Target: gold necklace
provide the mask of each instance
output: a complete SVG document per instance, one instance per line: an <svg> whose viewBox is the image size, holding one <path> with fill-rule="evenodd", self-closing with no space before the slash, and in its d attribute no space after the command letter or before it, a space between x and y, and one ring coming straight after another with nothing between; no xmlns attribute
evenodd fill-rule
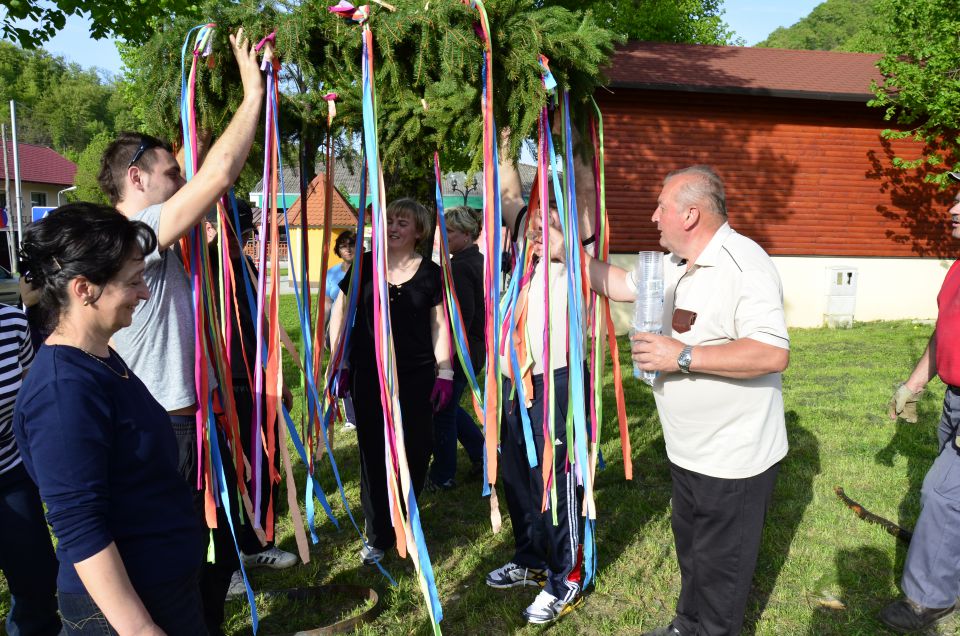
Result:
<svg viewBox="0 0 960 636"><path fill-rule="evenodd" d="M129 379L129 369L124 364L122 360L119 361L124 370L122 374L118 372L104 360L81 347L76 347L81 351L107 368L113 373L122 379ZM110 359L113 359L113 353L110 349Z"/></svg>
<svg viewBox="0 0 960 636"><path fill-rule="evenodd" d="M395 279L406 275L415 263L418 270L422 258L415 254L407 262L402 265L397 264L393 268ZM388 273L387 271L388 284L392 286L399 287L408 282L412 276L400 283L394 283L390 281L390 268L388 263Z"/></svg>

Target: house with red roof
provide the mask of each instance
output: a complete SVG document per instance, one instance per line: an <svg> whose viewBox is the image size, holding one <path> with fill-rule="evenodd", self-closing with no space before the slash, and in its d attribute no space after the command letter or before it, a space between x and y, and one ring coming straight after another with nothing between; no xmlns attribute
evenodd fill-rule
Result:
<svg viewBox="0 0 960 636"><path fill-rule="evenodd" d="M18 144L22 198L22 206L25 214L29 214L30 207L54 207L58 205L57 194L65 189L73 186L77 168L76 164L47 147L22 143ZM0 207L6 207L7 199L12 201L15 192L14 177L14 162L13 143L8 141L5 148L6 154L6 163L0 162ZM10 192L9 198L4 189L5 174L4 165L9 170Z"/></svg>
<svg viewBox="0 0 960 636"><path fill-rule="evenodd" d="M320 173L308 184L306 192L306 229L308 261L307 269L311 283L318 283L325 274L321 267L325 209L326 177L325 173ZM328 268L342 261L334 252L333 245L338 235L346 230L356 230L358 220L356 211L347 201L337 188L332 188L332 215L330 226L332 231L329 255ZM281 216L278 220L282 227L289 223L286 228L293 264L297 270L296 275L298 281L303 279L300 271L301 253L303 242L303 203L299 195L287 211L286 221Z"/></svg>
<svg viewBox="0 0 960 636"><path fill-rule="evenodd" d="M77 168L75 164L48 147L22 143L18 145L21 187L23 222L31 222L31 207L54 207L58 205L58 193L73 186ZM7 240L13 230L22 227L19 223L14 227L14 219L6 211L12 208L15 193L14 144L9 140L4 148L7 161L0 160L0 208L3 208L6 227L0 231L0 265L10 270L10 257L9 246L13 243ZM5 192L5 182L9 182L10 193ZM11 204L8 209L8 200Z"/></svg>
<svg viewBox="0 0 960 636"><path fill-rule="evenodd" d="M772 255L783 280L788 323L793 326L817 326L826 322L910 318L927 319L936 317L935 295L959 247L949 237L946 213L952 193L923 182L924 171L895 168L893 156L922 157L927 150L915 142L885 140L880 133L891 126L881 109L868 107L872 83L882 80L875 65L880 56L854 53L634 42L618 48L606 73L609 83L595 95L604 117L607 201L615 260L632 267L637 250L659 250L658 233L651 219L664 176L671 170L702 163L712 165L725 180L730 225L758 242ZM619 323L628 321L624 306Z"/></svg>

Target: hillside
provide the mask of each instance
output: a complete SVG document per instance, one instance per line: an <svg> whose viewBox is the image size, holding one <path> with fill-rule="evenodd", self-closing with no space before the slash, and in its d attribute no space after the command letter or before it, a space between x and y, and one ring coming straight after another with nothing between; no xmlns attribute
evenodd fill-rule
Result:
<svg viewBox="0 0 960 636"><path fill-rule="evenodd" d="M827 0L812 10L811 14L789 27L781 27L772 32L766 39L755 46L762 47L809 50L829 50L884 53L881 25L877 23L875 0Z"/></svg>

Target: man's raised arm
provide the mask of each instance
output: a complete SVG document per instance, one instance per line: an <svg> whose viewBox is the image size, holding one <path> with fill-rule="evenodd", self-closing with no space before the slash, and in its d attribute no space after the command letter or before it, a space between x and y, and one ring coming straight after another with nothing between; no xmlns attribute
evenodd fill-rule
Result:
<svg viewBox="0 0 960 636"><path fill-rule="evenodd" d="M258 125L264 94L264 82L254 45L245 35L242 28L230 36L230 42L240 71L244 92L243 100L224 133L211 148L195 177L163 204L158 235L159 249L164 249L177 241L201 220L212 208L225 191L235 182L246 162ZM273 52L268 45L264 59L269 60Z"/></svg>
<svg viewBox="0 0 960 636"><path fill-rule="evenodd" d="M513 157L509 156L510 138L510 131L507 127L501 131L499 167L501 210L504 225L512 232L516 227L517 220L526 204L523 199L521 181L516 161ZM517 240L518 236L512 239Z"/></svg>

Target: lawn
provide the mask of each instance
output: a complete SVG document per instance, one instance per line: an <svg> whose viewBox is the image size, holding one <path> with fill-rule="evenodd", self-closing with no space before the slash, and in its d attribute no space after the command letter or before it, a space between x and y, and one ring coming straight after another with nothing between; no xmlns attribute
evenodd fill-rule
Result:
<svg viewBox="0 0 960 636"><path fill-rule="evenodd" d="M923 350L932 327L904 322L877 322L842 330L813 329L791 330L792 362L783 379L790 450L783 464L767 524L745 627L746 634L782 635L805 634L870 635L887 633L875 618L881 607L898 594L897 584L905 553L904 547L878 527L857 519L832 493L837 484L872 511L910 528L916 520L921 482L936 453L936 428L944 386L936 379L920 401L920 424L890 423L884 413L895 382L904 378ZM670 621L679 581L669 522L670 481L659 423L648 387L630 378L625 381L635 479L625 482L613 404L612 381L607 373L602 449L607 465L597 476L598 576L583 605L549 629L554 634L637 634ZM446 634L538 633L542 628L526 626L520 614L536 593L532 588L501 591L484 586L483 575L512 556L512 537L501 490L504 527L497 535L490 532L488 501L480 496L480 484L466 477L467 460L461 451L458 489L424 496L419 505L445 617L441 625ZM339 531L323 516L317 516L319 543L312 547L311 563L280 572L256 570L251 575L256 590L327 584L351 584L375 587L380 594L380 617L359 629L360 634L430 634L429 622L411 564L390 553L383 563L399 584L393 588L375 568L359 564L360 543L336 491L328 461L323 463L319 476L340 525ZM261 634L279 634L312 629L358 612L359 602L326 596L322 602L295 602L271 596L260 596ZM360 519L356 435L336 429L335 454L354 514ZM229 604L227 634L249 634L249 611L241 599ZM285 514L278 544L286 550L296 551L289 519ZM295 313L287 302L283 318L296 342ZM960 618L940 625L940 633L960 633ZM823 598L841 602L844 609L828 609L820 603ZM302 467L297 466L298 483L302 483Z"/></svg>

